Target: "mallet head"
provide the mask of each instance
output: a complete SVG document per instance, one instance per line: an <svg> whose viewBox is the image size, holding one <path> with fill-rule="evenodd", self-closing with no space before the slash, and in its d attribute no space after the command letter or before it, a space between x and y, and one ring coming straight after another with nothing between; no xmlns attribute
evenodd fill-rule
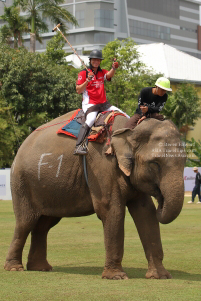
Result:
<svg viewBox="0 0 201 301"><path fill-rule="evenodd" d="M56 31L62 24L63 23L59 23L59 24L55 26L52 30L52 32Z"/></svg>

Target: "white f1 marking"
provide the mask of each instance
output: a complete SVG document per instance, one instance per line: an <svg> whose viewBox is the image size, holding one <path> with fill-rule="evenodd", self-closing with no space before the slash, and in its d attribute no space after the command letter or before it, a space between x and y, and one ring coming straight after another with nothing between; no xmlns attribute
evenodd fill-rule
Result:
<svg viewBox="0 0 201 301"><path fill-rule="evenodd" d="M40 180L40 169L42 165L46 165L49 163L45 162L47 163L42 163L43 158L48 155L51 155L53 153L46 153L42 154L38 164L38 180Z"/></svg>

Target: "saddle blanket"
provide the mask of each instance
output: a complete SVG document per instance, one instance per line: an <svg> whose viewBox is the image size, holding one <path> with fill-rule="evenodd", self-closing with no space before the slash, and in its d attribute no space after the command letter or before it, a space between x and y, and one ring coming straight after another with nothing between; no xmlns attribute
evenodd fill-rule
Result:
<svg viewBox="0 0 201 301"><path fill-rule="evenodd" d="M114 121L115 116L119 115L124 116L126 116L125 115L117 111L106 111L98 114L95 122L91 129L91 130L88 137L88 141L96 141L101 143L105 140L105 136L107 132L108 133L108 137L112 129L112 125ZM64 134L72 137L77 138L80 130L80 128L85 121L85 116L84 112L80 109L79 109L74 112L74 113L64 126L61 127L57 132L57 134Z"/></svg>

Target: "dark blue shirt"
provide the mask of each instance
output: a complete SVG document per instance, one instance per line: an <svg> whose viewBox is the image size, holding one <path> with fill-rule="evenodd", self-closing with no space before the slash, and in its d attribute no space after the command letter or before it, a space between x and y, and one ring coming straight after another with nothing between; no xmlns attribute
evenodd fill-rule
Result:
<svg viewBox="0 0 201 301"><path fill-rule="evenodd" d="M195 181L195 185L198 186L201 184L200 182L201 180L201 176L199 172L197 172L196 175Z"/></svg>

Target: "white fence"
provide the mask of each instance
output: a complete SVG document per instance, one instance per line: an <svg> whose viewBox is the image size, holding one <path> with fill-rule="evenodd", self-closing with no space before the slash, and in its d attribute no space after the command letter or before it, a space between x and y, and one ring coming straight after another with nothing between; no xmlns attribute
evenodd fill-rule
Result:
<svg viewBox="0 0 201 301"><path fill-rule="evenodd" d="M10 186L10 168L6 168L8 169L0 169L0 200L10 200L12 199L11 195Z"/></svg>
<svg viewBox="0 0 201 301"><path fill-rule="evenodd" d="M0 169L0 200L10 200L12 199L11 195L10 186L10 168L6 169ZM196 173L194 173L193 169L189 167L186 167L184 170L184 175L185 191L192 191L193 188L195 184L195 179ZM198 168L198 169L201 174L201 167Z"/></svg>

